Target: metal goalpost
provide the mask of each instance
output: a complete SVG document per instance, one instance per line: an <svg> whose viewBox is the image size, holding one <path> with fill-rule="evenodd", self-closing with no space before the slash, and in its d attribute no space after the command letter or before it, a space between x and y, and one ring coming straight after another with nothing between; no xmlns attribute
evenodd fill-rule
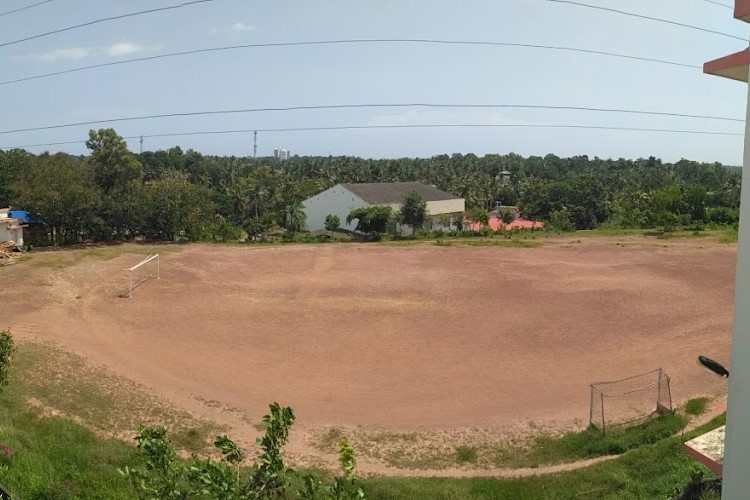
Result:
<svg viewBox="0 0 750 500"><path fill-rule="evenodd" d="M673 408L672 403L670 383L671 379L663 369L659 368L652 371L633 376L611 381L594 383L590 385L590 402L589 425L597 428L604 433L608 427L638 422L655 415L671 412Z"/></svg>
<svg viewBox="0 0 750 500"><path fill-rule="evenodd" d="M127 297L132 299L134 288L138 286L143 282L150 278L160 279L160 254L152 254L130 268L123 269L128 273L128 288ZM136 273L140 270L144 269L147 264L154 262L155 260L155 264L151 264L152 267L156 265L156 271L155 276L145 275L141 280Z"/></svg>

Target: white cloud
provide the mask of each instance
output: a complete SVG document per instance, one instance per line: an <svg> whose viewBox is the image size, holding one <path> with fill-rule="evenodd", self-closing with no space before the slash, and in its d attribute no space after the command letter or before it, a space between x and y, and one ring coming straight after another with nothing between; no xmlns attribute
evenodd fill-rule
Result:
<svg viewBox="0 0 750 500"><path fill-rule="evenodd" d="M131 42L121 42L105 47L104 50L105 54L113 57L126 55L133 54L139 52L150 50L149 48L137 43Z"/></svg>
<svg viewBox="0 0 750 500"><path fill-rule="evenodd" d="M212 36L218 36L219 32L218 28L214 27L213 27L208 30L208 34Z"/></svg>
<svg viewBox="0 0 750 500"><path fill-rule="evenodd" d="M230 29L235 32L246 32L251 31L254 27L251 25L246 25L246 24L242 22L238 22L233 25Z"/></svg>
<svg viewBox="0 0 750 500"><path fill-rule="evenodd" d="M61 60L78 60L83 59L91 55L92 51L90 48L82 47L70 47L72 48L56 49L48 52L42 53L14 56L11 57L12 60L25 60L51 62Z"/></svg>
<svg viewBox="0 0 750 500"><path fill-rule="evenodd" d="M133 42L121 42L101 47L73 47L53 50L48 52L11 56L10 60L24 60L42 62L53 62L61 60L79 60L95 56L120 57L146 51L160 50L161 46L145 46L141 44Z"/></svg>

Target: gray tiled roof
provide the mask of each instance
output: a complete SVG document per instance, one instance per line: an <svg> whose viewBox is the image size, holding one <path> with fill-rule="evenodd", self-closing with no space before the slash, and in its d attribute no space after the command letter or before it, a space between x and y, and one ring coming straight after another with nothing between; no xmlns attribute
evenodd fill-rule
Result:
<svg viewBox="0 0 750 500"><path fill-rule="evenodd" d="M344 187L361 198L366 202L372 204L390 204L401 203L405 195L412 190L417 192L425 201L434 201L458 199L459 197L431 186L418 182L398 182L394 183L373 183L343 184Z"/></svg>

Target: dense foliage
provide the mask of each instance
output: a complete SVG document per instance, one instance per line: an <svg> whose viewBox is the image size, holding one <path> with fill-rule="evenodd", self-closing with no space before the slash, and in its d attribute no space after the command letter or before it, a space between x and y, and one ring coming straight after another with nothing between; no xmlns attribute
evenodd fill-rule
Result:
<svg viewBox="0 0 750 500"><path fill-rule="evenodd" d="M0 151L0 205L11 205L40 214L46 225L46 238L53 244L130 239L144 237L159 240L233 240L240 228L253 238L282 230L297 231L305 227L301 200L338 183L410 181L422 181L465 198L468 209L493 207L496 202L519 206L525 218L555 222L579 229L593 228L605 223L619 227L668 227L702 223L733 224L737 221L741 177L738 168L682 160L671 165L654 158L632 160L577 157L498 155L442 155L424 159L365 159L350 157L294 157L282 162L274 159L206 156L191 150L184 152L179 147L137 155L129 152L124 141L111 129L91 131L87 144L91 154L82 158L61 153L33 155L22 150ZM510 181L499 173L504 170L511 172Z"/></svg>
<svg viewBox="0 0 750 500"><path fill-rule="evenodd" d="M217 437L214 444L221 454L221 460L193 456L190 463L180 460L168 438L166 427L141 427L136 437L139 451L145 459L145 466L141 468L126 467L119 472L129 479L137 497L142 500L184 500L204 498L215 500L257 500L286 497L294 471L285 466L282 456L282 450L288 439L289 430L295 419L292 409L272 402L269 413L263 419L265 432L256 442L261 452L250 465L243 470L242 465L247 455L227 435ZM364 492L359 486L355 477L356 462L353 449L345 440L340 445L340 458L343 474L329 485L308 475L301 478L304 488L298 491L298 497L309 500L355 500L364 499Z"/></svg>

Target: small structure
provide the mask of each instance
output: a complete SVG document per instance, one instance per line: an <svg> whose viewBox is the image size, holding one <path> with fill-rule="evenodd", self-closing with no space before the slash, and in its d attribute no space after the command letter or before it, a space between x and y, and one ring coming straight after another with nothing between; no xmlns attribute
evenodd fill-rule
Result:
<svg viewBox="0 0 750 500"><path fill-rule="evenodd" d="M341 222L341 228L351 231L355 231L356 223L346 224L346 219L353 209L374 206L389 206L395 211L400 209L404 196L411 191L417 192L427 204L428 221L425 225L437 230L450 230L456 228L463 215L465 208L465 200L435 187L418 182L399 182L391 183L338 184L308 199L303 202L306 219L306 228L311 231L325 229L325 217L330 214L337 215ZM407 234L411 232L411 227L398 225L396 229Z"/></svg>
<svg viewBox="0 0 750 500"><path fill-rule="evenodd" d="M24 243L23 236L23 228L26 227L19 218L11 217L11 208L2 208L0 211L0 243L5 242L12 242L19 247L23 247Z"/></svg>
<svg viewBox="0 0 750 500"><path fill-rule="evenodd" d="M687 453L708 468L718 476L722 476L724 456L725 432L726 425L720 427L684 443L684 448Z"/></svg>
<svg viewBox="0 0 750 500"><path fill-rule="evenodd" d="M508 170L503 170L497 175L496 179L500 181L502 185L508 184L510 183L511 177L511 172L507 171Z"/></svg>

